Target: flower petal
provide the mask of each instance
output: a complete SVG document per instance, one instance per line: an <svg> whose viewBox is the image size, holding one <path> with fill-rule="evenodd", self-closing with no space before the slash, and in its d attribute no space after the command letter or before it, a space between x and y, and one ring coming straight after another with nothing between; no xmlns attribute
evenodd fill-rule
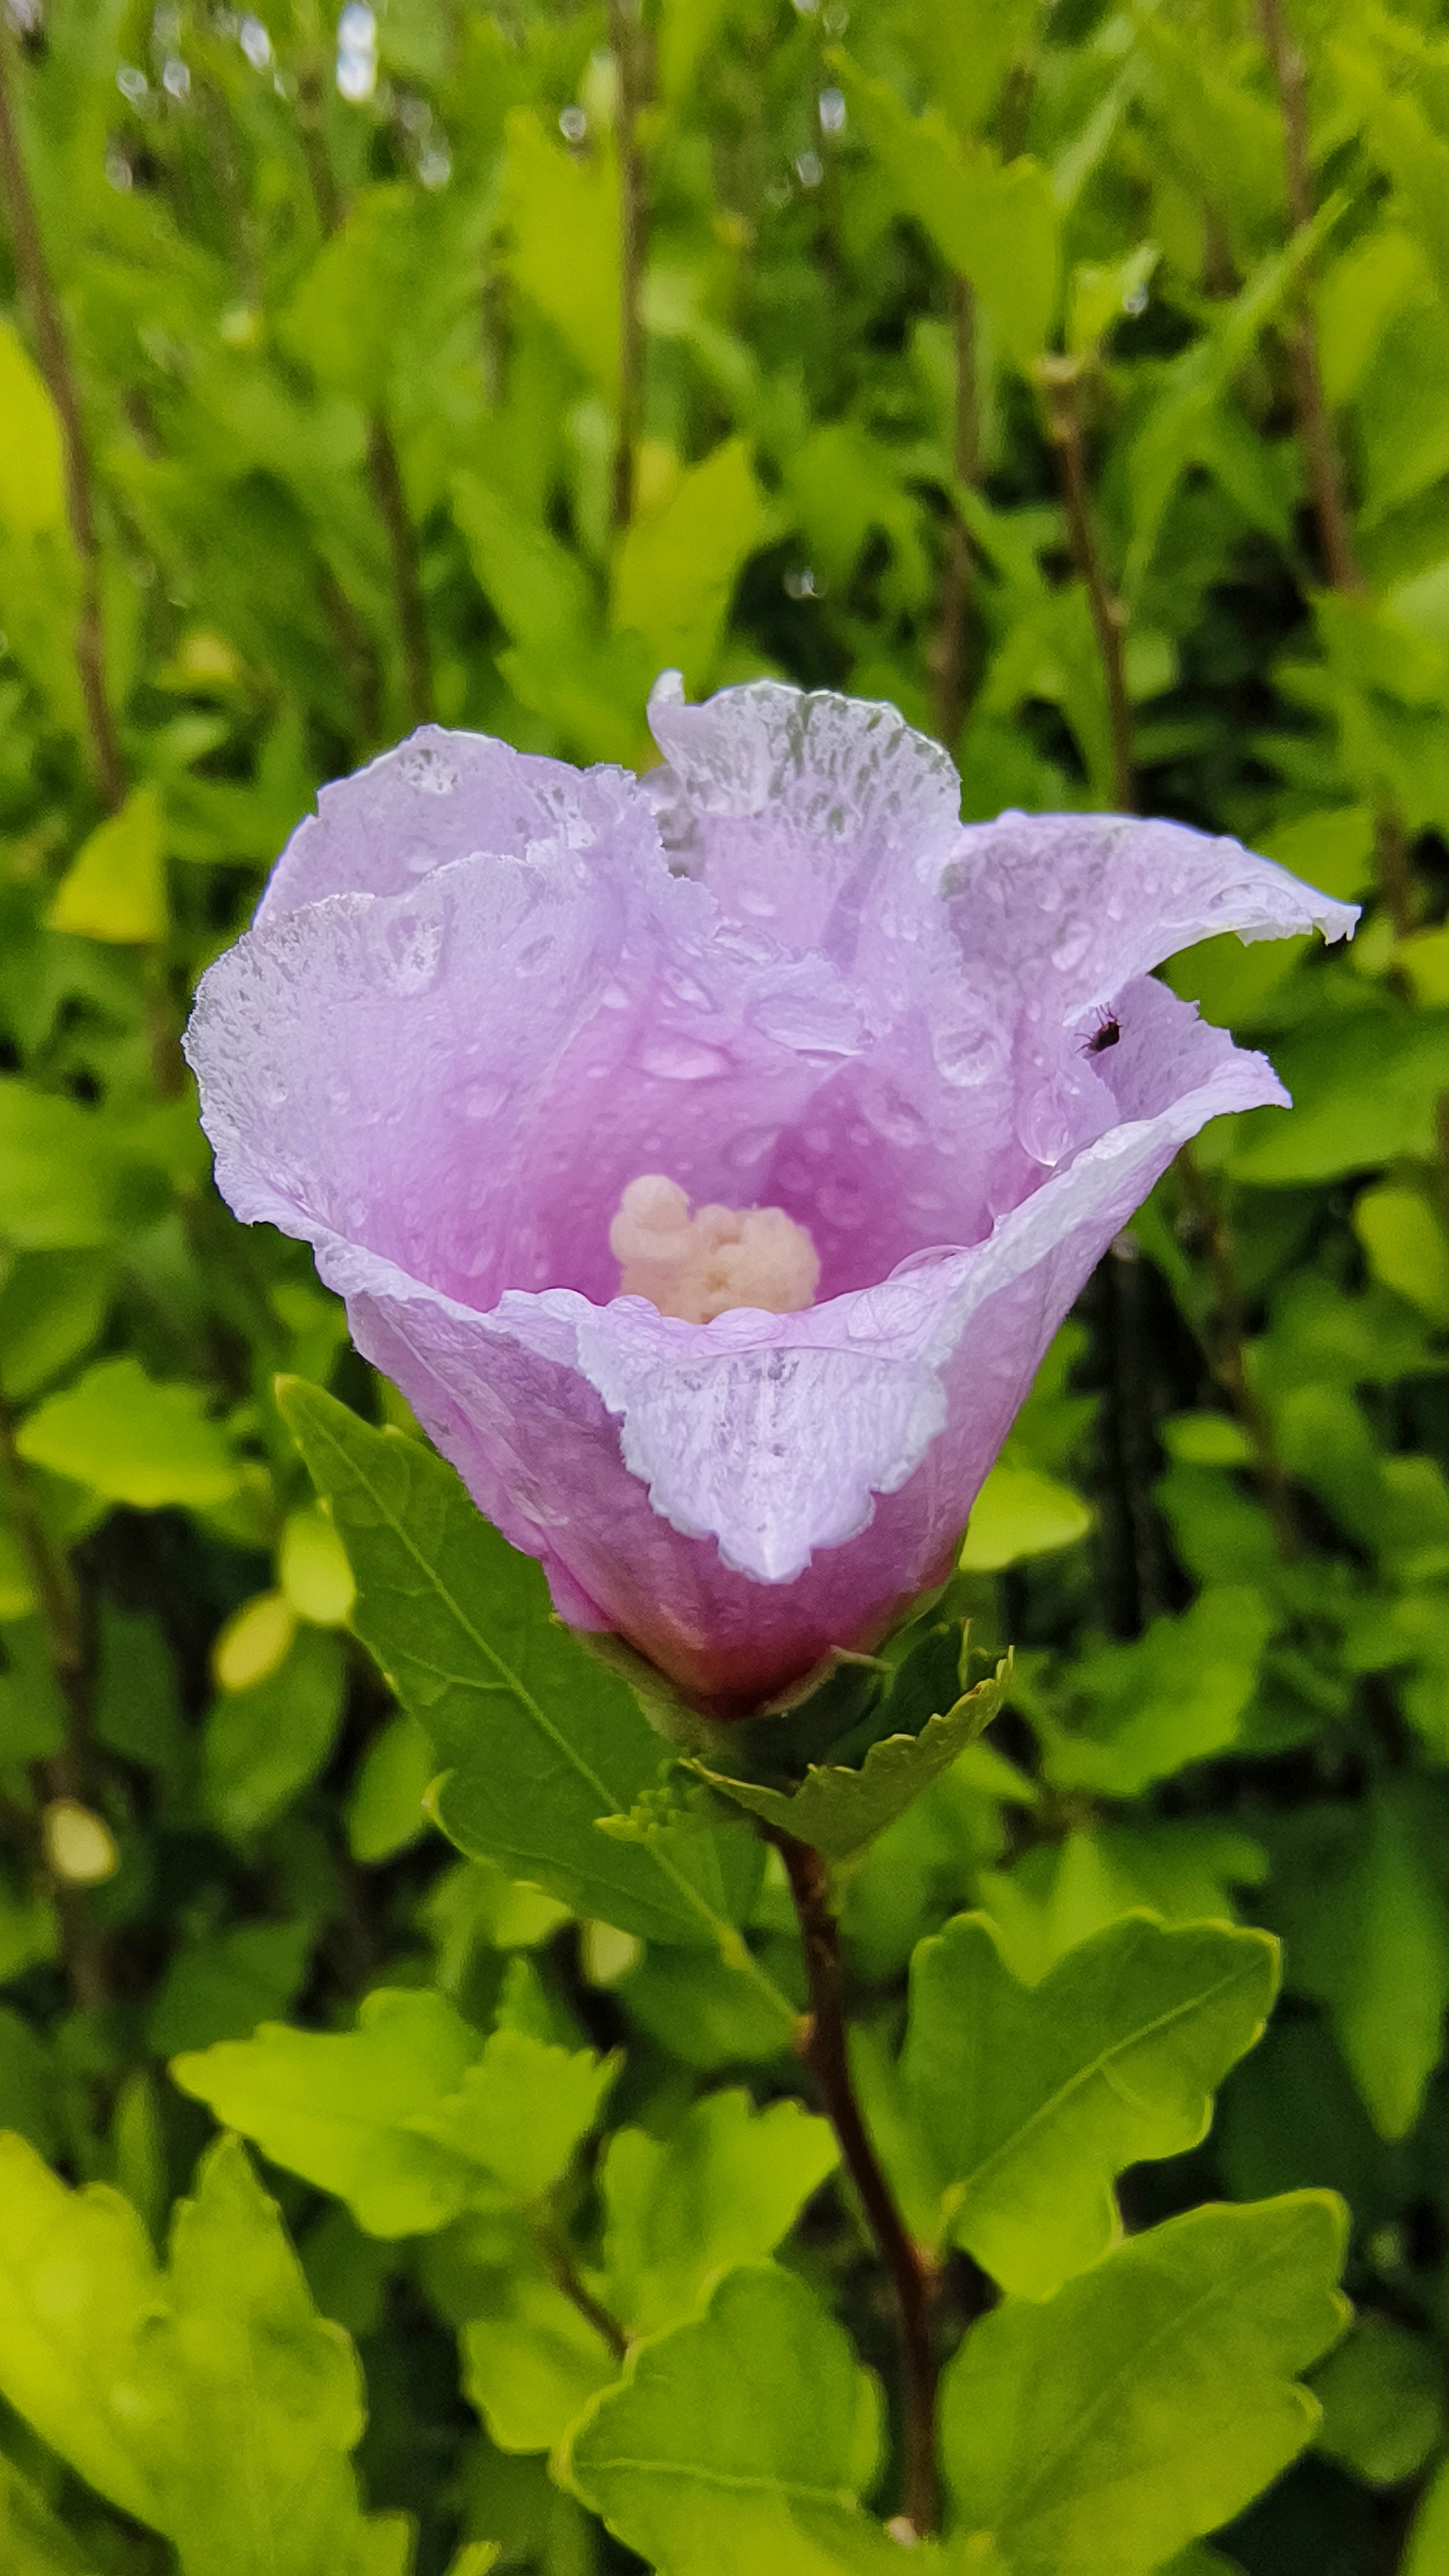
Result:
<svg viewBox="0 0 1449 2576"><path fill-rule="evenodd" d="M784 943L872 973L868 934L909 932L930 915L942 869L961 838L959 779L946 751L909 727L894 706L763 681L721 691L702 705L686 706L677 674L665 674L650 699L649 724L669 766L643 780L657 804L666 847L708 886L728 916L767 926Z"/></svg>
<svg viewBox="0 0 1449 2576"><path fill-rule="evenodd" d="M1058 1022L1109 1001L1128 981L1203 938L1231 931L1248 941L1320 929L1329 941L1350 933L1359 908L1326 897L1228 837L1210 836L1176 823L1109 816L1006 814L991 823L967 827L946 879L949 915L964 973L973 991L1027 1004L1036 1016Z"/></svg>
<svg viewBox="0 0 1449 2576"><path fill-rule="evenodd" d="M597 851L607 865L620 827L640 801L633 774L610 766L581 771L564 762L521 753L490 737L427 725L356 773L321 788L317 811L294 830L267 884L256 917L259 922L333 895L351 893L404 894L440 865L484 853L522 854L535 842L559 842L575 851Z"/></svg>

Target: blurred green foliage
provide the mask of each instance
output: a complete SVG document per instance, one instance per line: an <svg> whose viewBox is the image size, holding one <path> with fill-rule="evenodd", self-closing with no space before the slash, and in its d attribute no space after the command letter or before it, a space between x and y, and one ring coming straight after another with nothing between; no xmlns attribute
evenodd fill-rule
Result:
<svg viewBox="0 0 1449 2576"><path fill-rule="evenodd" d="M1142 2568L1243 2507L1309 2429L1288 2380L1323 2345L1321 2289L1179 2404L1183 2471L1163 2487L1136 2347L1167 2275L1231 2315L1237 2264L1292 2267L1324 2204L1191 2216L1199 2203L1335 2187L1350 2201L1356 2328L1319 2372L1315 2447L1181 2576L1440 2576L1449 2566L1449 2075L1449 719L1449 21L1435 0L1134 0L496 0L264 1L4 0L0 203L0 2123L19 2134L0 2196L0 2560L9 2576L267 2575L508 2567L571 2576L640 2564L582 2505L684 2572L733 2441L835 2489L810 2565L876 2566L873 2403L820 2292L887 2372L890 2340L788 2045L798 1969L782 1886L726 1886L686 1840L669 1877L583 1816L575 1881L524 1886L498 1801L455 1773L462 1862L423 1813L433 1752L349 1630L354 1576L273 1399L279 1371L406 1429L296 1245L235 1227L214 1196L176 1041L189 994L318 788L429 715L577 759L644 760L647 686L672 663L694 692L764 672L892 700L957 754L967 814L1128 803L1237 834L1368 913L1351 951L1212 942L1171 964L1173 986L1276 1059L1297 1105L1219 1123L1178 1163L1063 1332L979 1510L965 1564L977 1643L1019 1648L1011 1710L850 1868L845 1923L865 2016L858 2075L920 2232L949 2233L1034 2291L1063 2276L1100 2376L1122 2356L1120 2440L1056 2454L1077 2554L1053 2557L1012 2463L1014 2390L1071 2420L1081 2359L1020 2299L969 2340L945 2383L947 2479L1016 2570ZM1048 2083L1048 1972L1127 2047L1124 1912L1278 1932L1286 1996L1196 2148L1202 2106L1267 2004L1219 1994L1153 2072L1153 2115L1090 2104L1091 2152L1021 2245L974 2175L987 2146L954 2091L941 1942L1030 2090ZM609 2339L560 2285L562 2228L630 2332L674 2324L692 2448L667 2457L646 2370L618 2391ZM624 1685L601 1715L625 1811L651 1776ZM299 2262L236 2146L209 2147L209 2103L259 2145ZM1129 2461L1137 2503L1109 2532L1070 2500ZM796 2461L783 2395L807 2372L830 2428ZM1122 2183L1132 2243L1089 2271L1111 2175ZM939 2172L913 2165L900 2086L922 2093ZM730 2544L765 2576L779 2533L746 2515ZM727 1918L749 1932L744 1974L692 1930ZM506 2066L510 2129L469 2069ZM1224 1929L1192 1936L1260 1965L1265 1945ZM989 2475L970 2442L985 2409L1003 2435ZM39 2160L126 2197L77 2201ZM543 2461L570 2423L569 2491Z"/></svg>

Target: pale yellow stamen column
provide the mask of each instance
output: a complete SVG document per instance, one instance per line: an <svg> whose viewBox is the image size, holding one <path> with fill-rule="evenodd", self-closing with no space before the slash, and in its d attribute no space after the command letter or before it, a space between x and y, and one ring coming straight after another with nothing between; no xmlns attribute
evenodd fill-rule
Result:
<svg viewBox="0 0 1449 2576"><path fill-rule="evenodd" d="M676 1183L660 1175L644 1175L628 1183L610 1227L610 1249L621 1268L620 1293L648 1298L663 1315L704 1324L733 1309L753 1308L781 1314L800 1311L813 1303L821 1266L809 1233L777 1207L737 1211L713 1204L691 1214L687 1193Z"/></svg>

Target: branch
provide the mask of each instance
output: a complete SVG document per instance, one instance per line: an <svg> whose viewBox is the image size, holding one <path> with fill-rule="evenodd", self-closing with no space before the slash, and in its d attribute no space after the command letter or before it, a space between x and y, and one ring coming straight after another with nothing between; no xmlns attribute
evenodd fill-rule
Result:
<svg viewBox="0 0 1449 2576"><path fill-rule="evenodd" d="M1046 400L1048 434L1056 448L1072 555L1086 589L1106 687L1116 810L1132 813L1136 803L1130 704L1127 695L1124 660L1125 611L1111 588L1095 537L1077 397L1081 379L1080 363L1068 357L1041 360L1036 371Z"/></svg>
<svg viewBox="0 0 1449 2576"><path fill-rule="evenodd" d="M935 731L948 747L954 740L962 716L962 677L966 612L971 588L972 559L969 535L958 508L953 506L937 628L930 655ZM952 471L959 486L975 487L979 474L979 447L977 411L975 301L972 287L963 276L951 280L956 374Z"/></svg>
<svg viewBox="0 0 1449 2576"><path fill-rule="evenodd" d="M1254 1473L1270 1518L1279 1555L1289 1560L1300 1552L1301 1542L1290 1481L1278 1455L1269 1418L1248 1372L1246 1362L1246 1326L1231 1233L1218 1194L1203 1173L1189 1144L1178 1149L1177 1165L1213 1283L1215 1302L1213 1346L1208 1353L1211 1365L1251 1446Z"/></svg>
<svg viewBox="0 0 1449 2576"><path fill-rule="evenodd" d="M10 38L0 16L0 194L10 232L18 279L28 311L42 371L60 424L68 523L79 565L81 589L75 656L96 779L106 806L114 813L124 801L125 779L114 719L106 688L101 597L101 557L93 499L91 469L77 386L60 312L47 266L13 112L10 91Z"/></svg>
<svg viewBox="0 0 1449 2576"><path fill-rule="evenodd" d="M388 540L410 718L414 725L429 721L433 710L431 658L415 533L409 517L396 448L388 422L380 409L372 419L367 462L369 476Z"/></svg>
<svg viewBox="0 0 1449 2576"><path fill-rule="evenodd" d="M1340 592L1361 593L1364 587L1355 552L1337 453L1323 391L1316 324L1301 273L1297 288L1297 309L1288 335L1297 421L1308 460L1321 546L1331 585ZM1259 19L1282 115L1288 208L1295 239L1312 223L1314 211L1309 158L1306 75L1302 57L1289 38L1280 0L1259 0Z"/></svg>
<svg viewBox="0 0 1449 2576"><path fill-rule="evenodd" d="M634 504L634 459L640 424L644 346L641 300L647 233L646 173L638 136L638 112L643 103L639 33L626 0L608 0L608 29L617 82L616 133L620 196L619 392L616 442L612 472L612 525L618 535L629 526Z"/></svg>
<svg viewBox="0 0 1449 2576"><path fill-rule="evenodd" d="M429 721L433 711L431 656L415 534L409 516L395 441L384 411L379 407L371 416L366 464L369 482L387 540L409 718L414 725ZM334 236L345 215L326 144L323 75L314 61L299 74L298 121L312 199L324 240ZM346 620L340 585L324 585L324 605L336 628ZM365 690L359 693L366 723Z"/></svg>
<svg viewBox="0 0 1449 2576"><path fill-rule="evenodd" d="M532 2230L551 2281L608 2346L616 2359L622 2360L629 2350L629 2338L617 2320L593 2295L579 2273L571 2251L555 2220L544 2210L535 2210L531 2215Z"/></svg>
<svg viewBox="0 0 1449 2576"><path fill-rule="evenodd" d="M864 2123L850 2072L844 2006L844 1976L838 1925L830 1909L825 1866L816 1851L788 1835L770 1834L783 1858L799 1924L809 1984L811 2015L804 2052L886 2269L895 2299L903 2381L905 2466L903 2519L917 2536L935 2528L938 2502L934 2423L936 2370L932 2317L935 2283L933 2266L909 2234Z"/></svg>

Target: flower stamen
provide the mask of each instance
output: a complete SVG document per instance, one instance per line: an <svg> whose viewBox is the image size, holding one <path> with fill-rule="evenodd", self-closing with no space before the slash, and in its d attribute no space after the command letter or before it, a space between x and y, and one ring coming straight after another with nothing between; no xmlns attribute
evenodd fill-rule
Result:
<svg viewBox="0 0 1449 2576"><path fill-rule="evenodd" d="M778 1208L735 1210L711 1203L691 1214L688 1195L679 1184L661 1175L643 1175L627 1184L609 1232L610 1250L621 1266L620 1293L648 1298L662 1315L704 1324L731 1310L748 1307L781 1314L800 1311L813 1303L821 1266L809 1232Z"/></svg>

